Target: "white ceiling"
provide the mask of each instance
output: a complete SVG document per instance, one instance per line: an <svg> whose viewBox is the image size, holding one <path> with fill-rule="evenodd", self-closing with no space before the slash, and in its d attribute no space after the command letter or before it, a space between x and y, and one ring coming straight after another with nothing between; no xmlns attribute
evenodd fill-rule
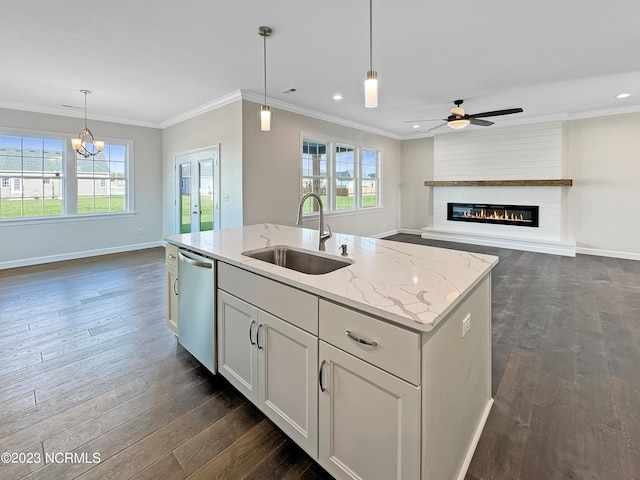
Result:
<svg viewBox="0 0 640 480"><path fill-rule="evenodd" d="M407 139L413 136L412 120L433 119L419 123L421 133L442 122L456 98L464 98L467 114L522 106L524 113L490 119L497 124L559 116L574 118L596 114L640 111L640 2L636 0L544 0L537 2L515 2L511 0L373 0L373 67L379 78L379 108L364 109L363 80L369 65L369 6L367 0L102 0L1 0L0 107L82 117L81 109L83 100L80 88L94 91L88 98L89 118L160 127L186 113L240 90L263 95L262 37L258 36L258 25L272 26L275 34L267 40L268 66L267 94L271 102L283 102ZM615 99L621 91L633 94L628 99ZM340 102L332 100L334 92L345 96ZM294 94L280 93L287 88L297 88Z"/></svg>

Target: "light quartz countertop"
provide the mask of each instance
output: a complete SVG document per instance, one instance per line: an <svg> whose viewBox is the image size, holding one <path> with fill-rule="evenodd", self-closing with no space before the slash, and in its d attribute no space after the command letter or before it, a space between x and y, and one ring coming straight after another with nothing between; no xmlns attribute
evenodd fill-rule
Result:
<svg viewBox="0 0 640 480"><path fill-rule="evenodd" d="M165 241L269 278L418 331L430 331L445 317L468 292L486 276L499 260L493 256L406 243L337 233L326 242L326 251L321 254L341 259L340 244L348 244L348 257L355 263L327 274L313 275L302 273L245 256L241 252L279 245L301 248L318 252L318 230L269 224L258 224L249 226L198 233L169 236Z"/></svg>

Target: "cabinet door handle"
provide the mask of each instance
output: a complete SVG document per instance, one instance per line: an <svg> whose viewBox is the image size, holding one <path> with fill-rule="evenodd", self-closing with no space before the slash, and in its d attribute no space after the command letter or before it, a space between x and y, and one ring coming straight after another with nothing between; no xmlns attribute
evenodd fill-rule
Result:
<svg viewBox="0 0 640 480"><path fill-rule="evenodd" d="M258 349L263 349L263 346L260 341L260 332L263 327L263 324L260 324L257 329L256 334L256 342Z"/></svg>
<svg viewBox="0 0 640 480"><path fill-rule="evenodd" d="M323 384L323 368L326 362L325 360L322 360L321 364L320 364L318 377L319 387L321 391L321 392L325 392L326 389Z"/></svg>
<svg viewBox="0 0 640 480"><path fill-rule="evenodd" d="M173 259L174 259L176 258L177 257L171 254L167 254L168 258Z"/></svg>
<svg viewBox="0 0 640 480"><path fill-rule="evenodd" d="M378 343L374 341L370 341L357 336L358 335L354 335L351 331L348 330L344 332L348 337L357 342L368 346L376 348L378 345Z"/></svg>
<svg viewBox="0 0 640 480"><path fill-rule="evenodd" d="M176 278L173 283L173 290L175 295L177 295L179 294L177 288L177 286L178 278Z"/></svg>
<svg viewBox="0 0 640 480"><path fill-rule="evenodd" d="M256 324L258 323L254 320L252 320L249 327L249 338L251 345L256 345L257 341L257 334L256 337L256 342L253 341L252 336L252 328L254 324Z"/></svg>

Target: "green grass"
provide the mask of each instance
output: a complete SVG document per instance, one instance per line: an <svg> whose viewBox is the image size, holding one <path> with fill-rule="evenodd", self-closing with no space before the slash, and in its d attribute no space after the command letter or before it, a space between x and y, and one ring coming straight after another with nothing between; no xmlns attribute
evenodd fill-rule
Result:
<svg viewBox="0 0 640 480"><path fill-rule="evenodd" d="M61 216L63 212L62 199L25 199L21 200L5 199L0 200L0 218L8 219L11 218L29 218L38 217ZM125 212L125 200L124 196L114 196L110 197L96 197L94 202L94 197L82 197L78 199L77 210L78 214L121 212Z"/></svg>
<svg viewBox="0 0 640 480"><path fill-rule="evenodd" d="M203 202L201 199L200 227L200 231L208 231L213 229L213 202L209 201ZM181 216L180 233L191 233L191 226L190 195L182 195L181 206Z"/></svg>
<svg viewBox="0 0 640 480"><path fill-rule="evenodd" d="M353 196L336 196L336 202L337 210L344 210L353 209L355 197ZM375 207L377 196L375 195L362 195L362 207L364 208ZM303 213L308 214L316 212L315 202L310 199L305 202L303 209ZM327 201L326 196L322 194L321 199L326 210Z"/></svg>

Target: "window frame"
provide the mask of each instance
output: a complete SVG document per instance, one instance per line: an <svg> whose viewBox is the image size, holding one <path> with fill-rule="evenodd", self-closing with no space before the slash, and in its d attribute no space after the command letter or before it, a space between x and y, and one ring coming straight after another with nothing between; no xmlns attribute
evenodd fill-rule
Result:
<svg viewBox="0 0 640 480"><path fill-rule="evenodd" d="M130 217L135 216L134 201L134 175L133 140L125 139L102 137L106 145L119 145L125 147L125 176L126 184L124 190L124 211L81 213L77 212L78 191L77 172L76 168L77 153L71 148L71 138L75 138L76 134L16 128L0 126L0 136L5 136L51 140L61 140L63 149L62 174L55 177L61 179L62 187L60 195L62 200L62 213L57 215L27 216L0 218L0 226L12 224L14 225L81 221L99 218ZM10 188L13 188L13 176L7 176L10 182ZM26 176L16 177L21 181L21 185L24 189L22 182ZM37 178L43 179L48 178L43 175Z"/></svg>
<svg viewBox="0 0 640 480"><path fill-rule="evenodd" d="M302 132L300 139L299 167L300 171L300 196L305 194L304 182L309 176L304 174L304 146L305 142L321 143L326 145L326 154L327 170L326 181L327 189L324 210L325 215L334 216L370 213L383 208L383 200L382 159L383 153L380 147L360 144L339 139L327 139L326 136ZM337 148L353 148L354 160L354 169L353 174L349 179L353 184L353 206L349 208L337 209L337 183L338 179ZM362 191L363 174L362 165L362 155L363 151L371 151L376 153L376 206L363 207ZM303 218L310 219L319 214L315 208L313 212L303 211Z"/></svg>

